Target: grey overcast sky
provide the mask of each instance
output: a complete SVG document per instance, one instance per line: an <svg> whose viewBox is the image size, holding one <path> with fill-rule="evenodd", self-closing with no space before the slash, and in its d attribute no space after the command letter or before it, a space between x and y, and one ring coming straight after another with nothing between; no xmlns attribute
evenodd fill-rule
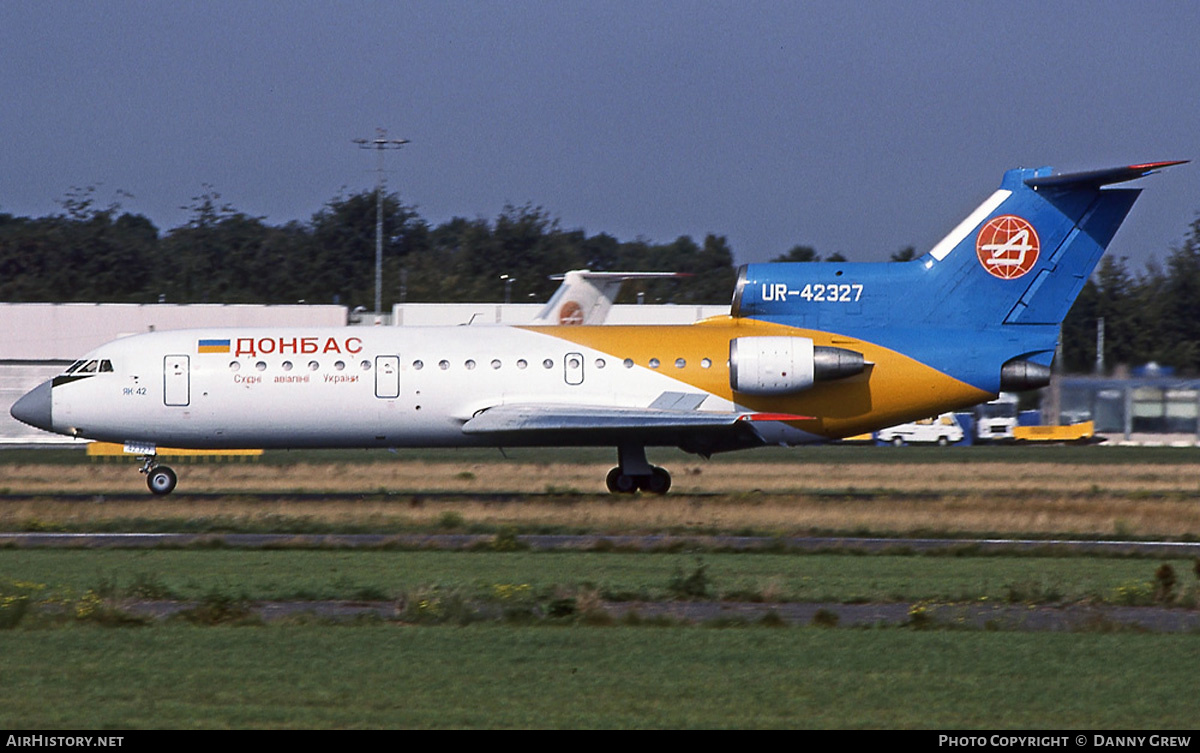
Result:
<svg viewBox="0 0 1200 753"><path fill-rule="evenodd" d="M163 231L187 222L186 206L210 184L234 208L276 224L305 219L339 194L373 187L375 156L351 143L381 126L413 143L387 156L389 185L434 225L455 216L493 218L508 204L542 206L566 228L662 242L710 233L726 236L739 262L766 261L801 243L857 261L883 260L907 244L925 252L996 187L1005 168L1050 165L1065 171L1200 156L1200 2L938 2L631 0L465 2L24 0L0 0L0 212L30 216L52 215L71 187L97 185L96 199L148 216ZM1111 248L1138 268L1182 241L1200 209L1200 162L1139 181L1147 189Z"/></svg>

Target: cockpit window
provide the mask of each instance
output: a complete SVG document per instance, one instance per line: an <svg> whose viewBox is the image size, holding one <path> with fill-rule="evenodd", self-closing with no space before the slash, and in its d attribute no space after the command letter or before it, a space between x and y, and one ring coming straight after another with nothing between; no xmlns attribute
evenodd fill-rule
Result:
<svg viewBox="0 0 1200 753"><path fill-rule="evenodd" d="M111 360L106 359L100 360L96 359L86 360L78 360L72 364L63 372L65 375L76 374L112 373L114 370Z"/></svg>

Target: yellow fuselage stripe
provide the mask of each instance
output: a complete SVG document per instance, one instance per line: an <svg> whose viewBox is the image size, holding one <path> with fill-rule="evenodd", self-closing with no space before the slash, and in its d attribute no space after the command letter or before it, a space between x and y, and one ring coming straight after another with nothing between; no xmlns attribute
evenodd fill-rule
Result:
<svg viewBox="0 0 1200 753"><path fill-rule="evenodd" d="M722 397L755 412L787 413L815 418L788 423L802 430L830 438L848 436L980 403L994 396L897 352L863 340L743 318L718 317L686 326L558 326L522 328L603 352L619 360L632 359L637 367L651 368L692 387ZM862 353L869 365L861 375L817 384L793 395L780 397L755 397L732 392L728 372L729 342L736 338L750 336L786 336L811 338L815 345L838 347ZM712 367L703 369L701 361L709 358ZM658 367L650 365L657 358Z"/></svg>

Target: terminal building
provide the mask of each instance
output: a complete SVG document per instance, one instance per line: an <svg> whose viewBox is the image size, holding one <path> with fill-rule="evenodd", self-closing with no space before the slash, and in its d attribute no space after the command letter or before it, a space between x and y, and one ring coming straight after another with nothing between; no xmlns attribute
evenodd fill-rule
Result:
<svg viewBox="0 0 1200 753"><path fill-rule="evenodd" d="M1059 423L1072 424L1090 420L1095 422L1095 432L1109 441L1183 445L1200 445L1200 380L1157 376L1131 376L1126 378L1067 376L1060 380Z"/></svg>

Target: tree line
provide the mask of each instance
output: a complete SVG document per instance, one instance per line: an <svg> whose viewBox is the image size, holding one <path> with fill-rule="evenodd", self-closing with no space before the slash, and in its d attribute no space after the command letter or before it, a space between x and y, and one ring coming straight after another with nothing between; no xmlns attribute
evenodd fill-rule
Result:
<svg viewBox="0 0 1200 753"><path fill-rule="evenodd" d="M145 216L123 211L118 204L98 205L93 188L73 189L59 202L62 212L37 219L0 213L0 302L332 303L373 307L377 194L372 189L333 198L308 220L272 225L221 202L220 195L207 186L190 204L188 222L163 233ZM627 283L621 301L632 301L640 291L650 303L721 304L729 302L736 273L726 238L708 233L701 242L685 235L669 243L619 240L610 235L562 228L557 220L539 206L506 206L495 219L457 217L433 226L393 194L384 195L383 306L399 302L492 302L509 296L513 302L545 302L558 284L547 276L572 269L613 270L666 270L690 273L688 278ZM1160 263L1151 261L1140 274L1129 269L1127 258L1105 257L1063 324L1063 365L1068 372L1085 373L1095 369L1097 321L1104 320L1105 369L1154 361L1187 374L1200 374L1200 222L1197 218L1184 241ZM798 245L772 261L822 262L812 247ZM909 246L891 255L893 261L909 261L917 256ZM824 262L846 261L839 253ZM514 279L508 290L501 274Z"/></svg>
<svg viewBox="0 0 1200 753"><path fill-rule="evenodd" d="M162 234L147 217L122 211L119 205L98 206L92 189L75 189L59 202L63 212L33 219L0 213L0 301L33 302L322 303L374 307L377 196L373 190L336 197L308 220L272 225L221 202L220 195L208 187L190 203L188 222ZM618 240L610 235L563 229L541 206L506 206L494 220L457 218L433 226L393 194L383 196L383 304L386 310L395 302L482 302L504 300L545 302L559 284L547 276L583 267L594 270L666 270L690 273L684 279L640 282L627 296L642 292L647 302L707 304L729 302L735 277L732 252L724 237L708 234L701 242L684 235L669 243ZM507 290L502 274L514 279Z"/></svg>
<svg viewBox="0 0 1200 753"><path fill-rule="evenodd" d="M1150 261L1140 273L1131 271L1126 257L1105 256L1075 303L1063 325L1063 367L1071 373L1090 373L1096 368L1098 322L1103 319L1104 371L1108 373L1121 366L1136 366L1154 362L1188 375L1200 374L1200 222L1199 218L1190 225L1186 239L1167 254L1164 262Z"/></svg>

